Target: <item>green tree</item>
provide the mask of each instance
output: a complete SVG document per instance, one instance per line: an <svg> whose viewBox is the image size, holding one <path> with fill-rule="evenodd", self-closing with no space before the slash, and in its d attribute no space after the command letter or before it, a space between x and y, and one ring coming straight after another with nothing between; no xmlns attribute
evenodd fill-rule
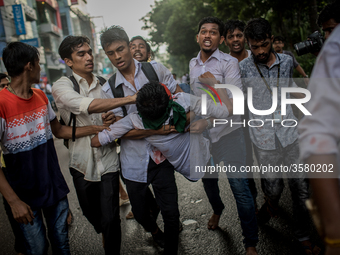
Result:
<svg viewBox="0 0 340 255"><path fill-rule="evenodd" d="M293 51L293 45L298 42L306 40L308 35L319 28L316 25L317 14L330 0L285 0L284 2L280 0L164 0L155 3L151 11L141 19L146 23L143 29L149 30L149 35L154 46L157 45L166 44L169 55L168 63L178 75L188 72L188 66L190 59L196 56L199 50L196 40L197 29L199 21L204 17L209 16L216 16L225 21L229 19L239 19L246 22L253 18L262 17L267 19L271 24L274 35L283 35L286 39L286 47ZM303 56L298 58L307 73L311 72L315 59L311 56ZM226 47L221 45L220 49L226 52Z"/></svg>
<svg viewBox="0 0 340 255"><path fill-rule="evenodd" d="M146 25L142 28L150 31L149 34L153 43L153 45L166 43L169 56L170 54L168 63L172 66L173 70L178 76L189 72L188 67L190 60L198 54L199 48L196 41L196 37L199 21L204 17L214 15L214 10L212 6L205 1L201 0L164 0L160 2L155 2L155 5L151 11L146 15L142 19Z"/></svg>

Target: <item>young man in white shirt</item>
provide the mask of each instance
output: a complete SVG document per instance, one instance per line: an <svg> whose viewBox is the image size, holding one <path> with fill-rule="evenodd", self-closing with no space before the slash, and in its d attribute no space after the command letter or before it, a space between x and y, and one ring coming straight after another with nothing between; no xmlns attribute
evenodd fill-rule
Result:
<svg viewBox="0 0 340 255"><path fill-rule="evenodd" d="M114 143L99 149L95 149L90 147L91 137L87 136L69 143L69 149L70 161L69 166L77 194L79 203L84 215L94 227L97 233L102 233L105 252L107 254L120 253L121 233L120 228L119 205L119 160ZM73 71L73 76L79 86L79 93L75 91L73 82L67 77L60 78L52 87L52 92L61 116L65 123L69 123L71 113L76 114L76 126L81 126L93 124L102 124L102 113L125 104L135 103L135 96L131 96L117 99L101 99L102 93L102 88L97 77L92 74L94 64L89 38L81 36L69 36L64 39L59 48L59 53L61 57L65 62Z"/></svg>

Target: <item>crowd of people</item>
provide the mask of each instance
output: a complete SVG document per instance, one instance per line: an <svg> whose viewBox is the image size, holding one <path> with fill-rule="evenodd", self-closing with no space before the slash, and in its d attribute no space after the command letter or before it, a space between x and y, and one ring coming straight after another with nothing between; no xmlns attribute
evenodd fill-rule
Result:
<svg viewBox="0 0 340 255"><path fill-rule="evenodd" d="M272 35L271 25L266 19L256 18L245 23L239 20L229 20L225 23L215 17L205 17L199 22L196 39L201 51L188 63L190 74L182 76L182 85L189 80L189 87L182 87L174 75L162 64L150 59L152 54L150 46L143 37L135 36L130 40L122 26L113 26L103 31L100 37L101 45L107 56L117 70L107 81L93 74L93 56L89 39L84 36L67 36L59 47L59 55L72 70L72 76L61 78L52 85L52 94L64 125L59 122L45 94L31 86L40 80L39 54L36 48L20 42L12 42L3 50L3 60L9 75L1 75L0 110L0 136L3 154L2 167L0 171L0 191L3 196L7 214L16 238L15 247L18 254L47 254L50 241L53 254L70 254L67 221L70 216L67 196L69 190L60 169L52 135L67 142L70 159L69 168L81 210L96 232L102 234L105 254L121 254L121 231L119 205L130 199L132 210L127 217L134 217L153 238L156 244L164 249L164 254L178 254L179 234L183 228L179 218L178 195L174 170L190 181L201 180L212 210L207 229L217 229L225 206L220 195L218 172L196 172L196 166L218 165L231 166L236 170L219 174L227 177L236 205L242 231L244 248L247 255L258 254L256 248L259 238L258 226L278 217L280 198L284 188L283 173L267 172L261 174L261 186L265 202L257 208L257 191L253 174L240 170L245 166L259 165L264 166L296 165L302 160L309 164L331 164L338 170L339 116L340 72L340 36L339 3L333 3L325 7L319 15L318 23L325 33L326 42L318 57L310 80L291 52L283 50L285 38ZM309 214L305 202L310 197L309 186L310 181L314 192L314 202L319 211L322 228L321 236L325 242L327 255L340 254L340 233L339 229L340 195L338 178L309 179L305 171L285 173L291 194L294 220L294 236L300 243L303 254L321 254L321 250L310 238ZM294 92L283 95L281 88L298 87L292 79L295 68L304 79L313 96L306 106L313 115L304 117L298 125L290 104L285 105L285 114L281 114L281 98L305 99L306 94ZM236 97L233 91L217 86L221 84L231 84L245 93L252 91L252 99L235 107ZM156 222L160 212L164 223L164 233ZM229 55L218 49L223 42L230 49ZM271 114L261 115L252 110L263 111L274 108ZM237 125L216 125L216 120L222 120ZM264 124L256 127L249 124L253 119ZM245 108L245 115L238 115L236 107ZM327 78L321 85L312 78ZM126 185L127 195L120 181L121 177ZM118 139L120 143L120 154L116 153ZM214 100L207 100L207 94L212 96Z"/></svg>

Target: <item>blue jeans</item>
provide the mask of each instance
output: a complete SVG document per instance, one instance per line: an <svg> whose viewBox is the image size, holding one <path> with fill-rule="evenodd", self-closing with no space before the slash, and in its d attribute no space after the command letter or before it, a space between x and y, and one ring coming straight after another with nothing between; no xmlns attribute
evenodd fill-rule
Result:
<svg viewBox="0 0 340 255"><path fill-rule="evenodd" d="M246 247L255 247L258 241L258 229L253 198L250 190L246 173L234 172L236 173L227 173L228 180L232 191L236 201L238 213L240 218L243 236L245 237L243 241ZM224 136L217 142L212 144L212 148L211 152L215 164L219 164L222 160L225 166L231 165L236 167L237 171L239 171L241 166L246 166L246 153L244 136L242 128L240 128ZM209 173L210 178L202 178L204 188L214 212L214 214L221 215L224 208L224 205L219 195L218 178L217 174L213 179Z"/></svg>
<svg viewBox="0 0 340 255"><path fill-rule="evenodd" d="M53 254L70 254L69 245L67 219L68 210L69 207L67 197L66 197L53 206L33 211L34 217L33 221L33 225L27 224L20 224L20 227L23 233L25 240L26 251L25 255L40 255L47 254L49 244L46 237L46 229L43 220L42 212L43 212L47 226L49 239L52 247Z"/></svg>
<svg viewBox="0 0 340 255"><path fill-rule="evenodd" d="M306 172L286 173L287 181L289 186L293 204L293 215L294 223L293 221L295 239L304 240L309 237L309 231L310 227L309 214L305 202L309 196L309 184L306 178ZM278 166L282 165L289 166L299 163L299 148L298 141L295 142L283 148L279 141L277 142L277 146L275 150L263 150L255 146L254 147L257 160L259 165L265 165ZM281 173L271 173L262 174L261 183L261 187L266 199L274 208L278 209L279 201L284 188L284 180Z"/></svg>

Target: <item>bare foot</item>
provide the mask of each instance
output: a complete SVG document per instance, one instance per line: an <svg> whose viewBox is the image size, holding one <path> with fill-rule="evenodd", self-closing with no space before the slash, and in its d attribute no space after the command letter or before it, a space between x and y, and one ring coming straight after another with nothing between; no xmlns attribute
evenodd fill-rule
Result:
<svg viewBox="0 0 340 255"><path fill-rule="evenodd" d="M219 218L220 220L220 215L213 214L210 219L208 223L208 229L213 230L217 229L218 228Z"/></svg>
<svg viewBox="0 0 340 255"><path fill-rule="evenodd" d="M247 247L246 250L246 255L258 255L258 254L255 247Z"/></svg>
<svg viewBox="0 0 340 255"><path fill-rule="evenodd" d="M130 202L128 197L126 200L125 198L125 200L120 197L119 200L119 206L121 206Z"/></svg>
<svg viewBox="0 0 340 255"><path fill-rule="evenodd" d="M310 255L316 255L320 254L321 250L322 249L309 241L311 240L308 240L300 242L305 252L305 254Z"/></svg>
<svg viewBox="0 0 340 255"><path fill-rule="evenodd" d="M123 187L123 184L122 186L120 179L119 182L119 190L120 198L123 200L128 200L129 198L127 193Z"/></svg>
<svg viewBox="0 0 340 255"><path fill-rule="evenodd" d="M133 213L132 212L131 210L126 216L126 219L133 219L134 217Z"/></svg>
<svg viewBox="0 0 340 255"><path fill-rule="evenodd" d="M129 198L127 194L125 193L127 195L124 196L122 195L119 197L123 200L128 200Z"/></svg>

